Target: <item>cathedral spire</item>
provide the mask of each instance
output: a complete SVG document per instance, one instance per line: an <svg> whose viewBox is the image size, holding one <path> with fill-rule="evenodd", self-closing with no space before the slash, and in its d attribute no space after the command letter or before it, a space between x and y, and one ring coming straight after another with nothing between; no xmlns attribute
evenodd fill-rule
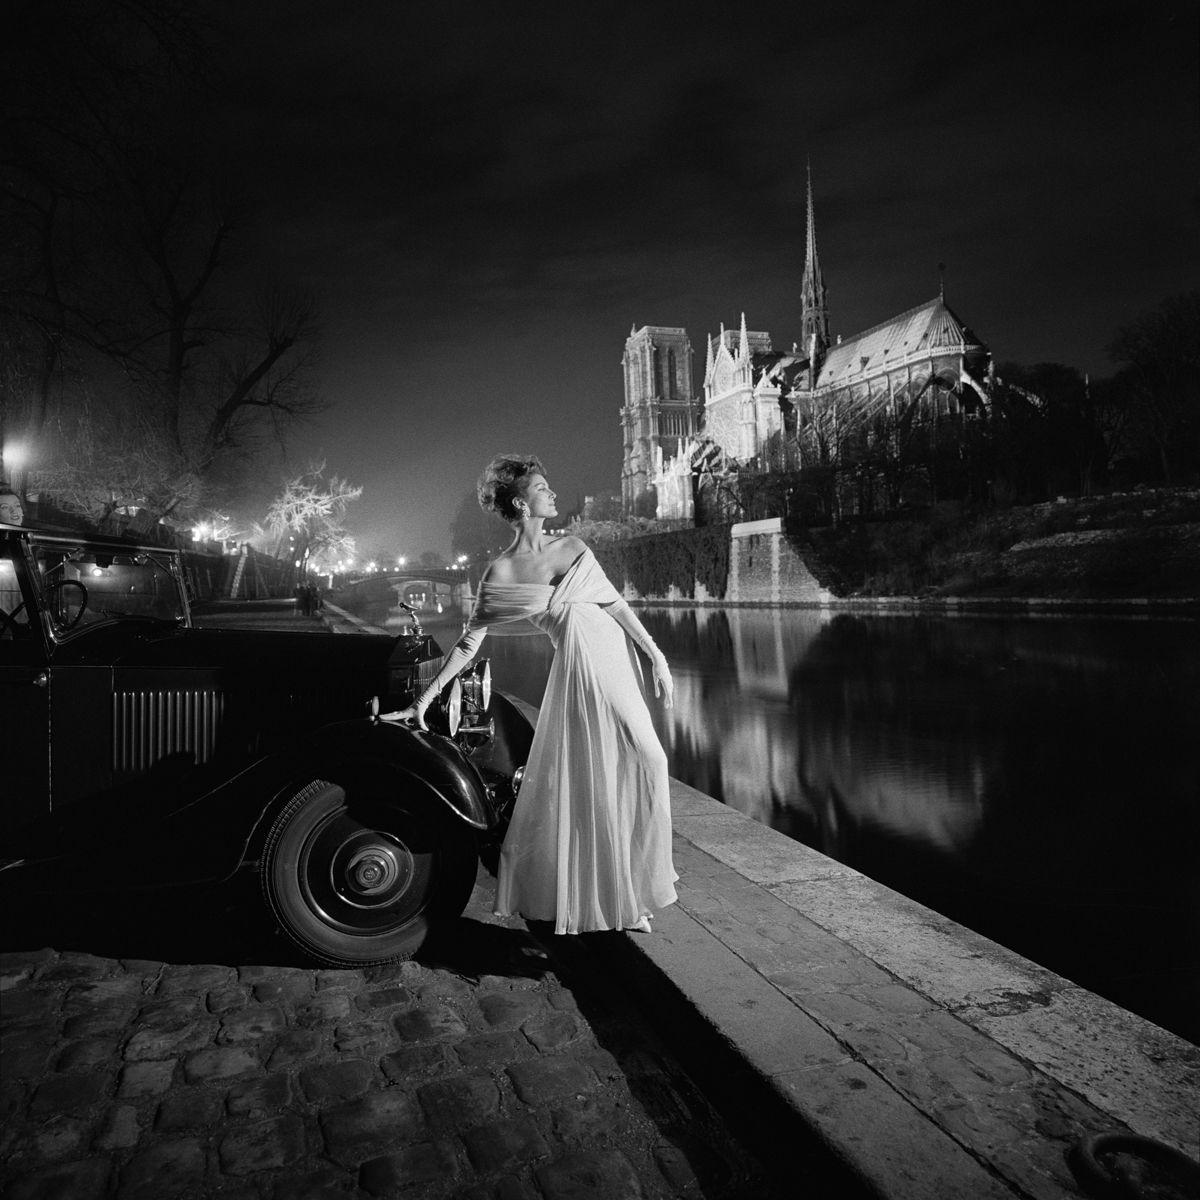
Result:
<svg viewBox="0 0 1200 1200"><path fill-rule="evenodd" d="M714 367L713 340L710 333L706 333L706 361L704 382L707 386L711 381Z"/></svg>
<svg viewBox="0 0 1200 1200"><path fill-rule="evenodd" d="M806 260L802 282L801 311L802 346L809 355L819 354L829 343L828 317L826 305L826 293L817 252L811 174L811 166L807 164L807 205Z"/></svg>
<svg viewBox="0 0 1200 1200"><path fill-rule="evenodd" d="M749 350L748 335L745 315L742 311L741 318L739 352L740 359L744 362L748 360L749 356Z"/></svg>

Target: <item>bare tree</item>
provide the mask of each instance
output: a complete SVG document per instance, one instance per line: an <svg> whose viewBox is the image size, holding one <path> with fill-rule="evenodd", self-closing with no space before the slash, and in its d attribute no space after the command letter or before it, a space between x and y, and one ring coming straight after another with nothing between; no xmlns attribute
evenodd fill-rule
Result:
<svg viewBox="0 0 1200 1200"><path fill-rule="evenodd" d="M246 202L224 184L211 152L212 96L201 26L183 0L42 0L19 5L0 67L7 119L0 137L0 337L20 352L22 368L5 378L6 437L27 441L43 480L61 480L65 460L80 485L80 465L90 460L97 471L90 490L125 492L120 479L69 435L72 429L120 445L130 427L151 431L142 458L158 454L159 468L139 499L160 515L181 511L204 494L213 476L231 457L250 454L318 405L306 373L316 329L314 304L277 283L260 288L249 250L240 239L249 214ZM121 381L120 404L102 404L115 369ZM57 418L55 437L48 446L46 432Z"/></svg>
<svg viewBox="0 0 1200 1200"><path fill-rule="evenodd" d="M276 557L281 552L285 538L294 538L292 552L299 561L301 576L311 569L329 570L335 561L352 556L355 542L343 525L349 504L360 497L363 490L336 476L325 479L323 462L311 465L308 471L289 480L268 509L267 526L276 539Z"/></svg>
<svg viewBox="0 0 1200 1200"><path fill-rule="evenodd" d="M94 214L117 201L111 166L112 150L136 137L140 113L153 110L175 80L194 80L195 30L182 0L28 0L8 6L0 33L0 91L5 119L0 125L0 313L7 350L19 352L23 365L19 379L5 378L6 437L37 446L57 393L71 384L69 355L72 342L106 338L106 318L87 308L87 293L95 271Z"/></svg>
<svg viewBox="0 0 1200 1200"><path fill-rule="evenodd" d="M1108 347L1109 357L1120 366L1116 380L1134 409L1133 421L1153 449L1163 481L1169 483L1200 474L1200 289L1165 299L1159 306L1119 329Z"/></svg>
<svg viewBox="0 0 1200 1200"><path fill-rule="evenodd" d="M43 432L43 443L47 448L46 463L38 473L39 486L52 493L61 506L100 524L117 512L143 510L152 521L181 507L191 509L199 502L199 483L185 459L163 438L161 429L139 409L85 402L77 411L56 415Z"/></svg>

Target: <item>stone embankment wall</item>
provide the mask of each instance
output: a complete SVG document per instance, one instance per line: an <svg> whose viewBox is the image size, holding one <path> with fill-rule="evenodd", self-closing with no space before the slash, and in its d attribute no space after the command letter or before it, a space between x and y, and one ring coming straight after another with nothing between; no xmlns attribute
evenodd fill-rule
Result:
<svg viewBox="0 0 1200 1200"><path fill-rule="evenodd" d="M833 592L821 584L783 530L780 517L732 525L731 533L729 575L724 598L711 596L703 584L697 580L693 597L684 597L674 585L665 596L641 595L626 581L624 590L626 598L668 603L724 604L825 604L836 598Z"/></svg>
<svg viewBox="0 0 1200 1200"><path fill-rule="evenodd" d="M737 524L731 529L730 569L726 601L732 603L778 603L783 602L826 603L835 598L832 592L821 585L804 560L784 534L780 517Z"/></svg>

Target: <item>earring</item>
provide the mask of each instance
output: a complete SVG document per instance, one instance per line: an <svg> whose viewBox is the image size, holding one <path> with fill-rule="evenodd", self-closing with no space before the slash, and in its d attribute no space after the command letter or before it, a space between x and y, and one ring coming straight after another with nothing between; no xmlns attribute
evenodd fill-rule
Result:
<svg viewBox="0 0 1200 1200"><path fill-rule="evenodd" d="M530 515L530 509L527 503L520 501L516 506L520 515L524 518L528 518Z"/></svg>

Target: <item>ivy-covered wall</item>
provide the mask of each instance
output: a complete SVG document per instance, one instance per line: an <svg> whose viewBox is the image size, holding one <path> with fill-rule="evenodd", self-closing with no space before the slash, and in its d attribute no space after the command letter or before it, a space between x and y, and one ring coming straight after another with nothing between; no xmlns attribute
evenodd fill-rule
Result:
<svg viewBox="0 0 1200 1200"><path fill-rule="evenodd" d="M722 524L687 529L618 541L595 542L592 548L604 571L617 587L628 582L641 597L667 598L673 584L683 598L694 598L697 583L703 586L709 598L723 599L726 593L729 565L730 525Z"/></svg>

